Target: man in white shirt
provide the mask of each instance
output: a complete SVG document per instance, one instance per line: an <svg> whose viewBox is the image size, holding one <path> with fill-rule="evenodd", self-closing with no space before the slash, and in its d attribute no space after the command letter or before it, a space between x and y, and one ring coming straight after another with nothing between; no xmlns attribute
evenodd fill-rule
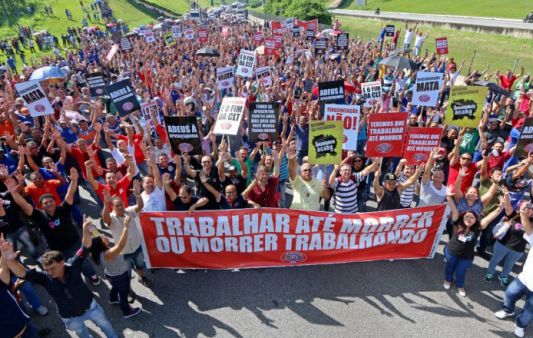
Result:
<svg viewBox="0 0 533 338"><path fill-rule="evenodd" d="M155 162L154 156L152 151L147 151L147 158L149 171L149 175L143 177L142 182L142 186L144 191L140 194L143 201L144 206L143 211L167 211L166 204L165 192L159 169Z"/></svg>
<svg viewBox="0 0 533 338"><path fill-rule="evenodd" d="M430 153L421 182L421 187L419 197L419 207L443 204L446 200L446 186L443 184L445 176L444 171L441 169L433 170L435 161L439 156L439 148L436 148Z"/></svg>
<svg viewBox="0 0 533 338"><path fill-rule="evenodd" d="M524 308L517 314L515 321L515 329L514 334L518 337L525 337L525 329L530 322L533 321L533 256L530 250L522 272L507 288L504 297L503 309L495 313L495 316L500 319L504 319L515 315L515 303L525 295L526 297ZM524 207L520 209L520 213L521 223L525 232L524 237L530 245L533 245L533 227L531 221L533 217L533 205L530 203Z"/></svg>
<svg viewBox="0 0 533 338"><path fill-rule="evenodd" d="M417 26L416 24L414 28L409 28L407 22L406 25L406 31L404 41L404 49L409 49L410 47L412 37L415 33L415 31Z"/></svg>
<svg viewBox="0 0 533 338"><path fill-rule="evenodd" d="M427 38L429 35L429 33L428 33L424 36L422 32L417 32L416 38L415 39L414 54L415 56L419 56L422 48L423 43Z"/></svg>

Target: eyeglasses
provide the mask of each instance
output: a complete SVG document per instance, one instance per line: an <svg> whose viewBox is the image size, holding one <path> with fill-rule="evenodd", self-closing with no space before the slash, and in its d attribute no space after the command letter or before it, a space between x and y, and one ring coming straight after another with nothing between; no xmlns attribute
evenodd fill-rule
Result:
<svg viewBox="0 0 533 338"><path fill-rule="evenodd" d="M312 172L312 169L302 169L302 172Z"/></svg>

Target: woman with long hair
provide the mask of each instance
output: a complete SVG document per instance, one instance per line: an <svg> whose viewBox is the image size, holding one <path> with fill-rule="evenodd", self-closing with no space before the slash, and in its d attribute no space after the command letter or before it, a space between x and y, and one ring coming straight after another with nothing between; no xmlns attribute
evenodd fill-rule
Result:
<svg viewBox="0 0 533 338"><path fill-rule="evenodd" d="M466 272L473 262L475 254L475 248L478 237L482 229L486 227L490 221L484 220L480 221L480 217L476 212L469 210L459 213L453 199L453 195L448 194L448 201L451 211L452 231L450 235L450 240L444 250L444 255L446 260L444 288L449 289L455 277L455 284L461 296L465 298L466 294L464 287ZM493 213L499 213L500 209L496 209Z"/></svg>
<svg viewBox="0 0 533 338"><path fill-rule="evenodd" d="M130 216L126 216L124 220L124 227L121 235L117 243L114 246L107 237L101 234L92 239L92 244L90 248L90 253L93 260L97 265L103 264L105 275L109 280L112 287L110 291L109 304L119 304L125 318L130 318L139 314L143 310L140 308L134 308L129 305L128 300L128 296L131 286L129 270L130 266L121 253L127 243L130 220ZM84 222L91 222L87 220Z"/></svg>

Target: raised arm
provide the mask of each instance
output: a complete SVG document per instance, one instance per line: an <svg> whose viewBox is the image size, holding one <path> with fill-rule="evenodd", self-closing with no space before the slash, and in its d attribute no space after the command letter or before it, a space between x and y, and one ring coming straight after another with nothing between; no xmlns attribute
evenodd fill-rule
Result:
<svg viewBox="0 0 533 338"><path fill-rule="evenodd" d="M375 173L375 174L373 182L373 186L376 196L379 202L381 200L384 194L384 188L380 185L379 181L381 174L381 168L379 168Z"/></svg>
<svg viewBox="0 0 533 338"><path fill-rule="evenodd" d="M21 208L26 215L30 216L33 212L33 206L29 203L22 197L18 191L19 187L19 184L12 178L8 178L4 183L6 186L16 204Z"/></svg>
<svg viewBox="0 0 533 338"><path fill-rule="evenodd" d="M113 261L122 251L127 243L130 224L130 220L131 220L130 216L126 215L124 219L124 226L121 235L119 239L115 245L104 252L104 257L106 261Z"/></svg>
<svg viewBox="0 0 533 338"><path fill-rule="evenodd" d="M209 178L202 172L200 174L200 180L204 187L214 196L216 201L219 202L221 202L220 201L222 194L211 185L208 181Z"/></svg>
<svg viewBox="0 0 533 338"><path fill-rule="evenodd" d="M19 252L15 252L13 248L13 244L11 242L3 240L3 237L0 241L0 246L2 265L2 269L5 276L6 273L4 272L5 266L18 277L22 278L26 277L26 269L17 259Z"/></svg>
<svg viewBox="0 0 533 338"><path fill-rule="evenodd" d="M134 209L136 213L140 212L143 209L144 205L143 198L142 200L141 193L141 186L140 181L136 179L136 180L133 181L133 190L136 200L136 204Z"/></svg>
<svg viewBox="0 0 533 338"><path fill-rule="evenodd" d="M419 165L415 173L410 177L404 183L400 183L398 186L399 192L401 192L407 188L414 184L418 181L418 179L424 170L425 166L422 164L423 165Z"/></svg>
<svg viewBox="0 0 533 338"><path fill-rule="evenodd" d="M70 181L68 189L65 198L65 202L70 205L72 205L74 201L74 196L76 191L78 187L78 181L79 175L77 170L73 167L70 170Z"/></svg>
<svg viewBox="0 0 533 338"><path fill-rule="evenodd" d="M111 201L112 199L108 191L104 189L103 192L103 198L104 200L102 212L102 220L108 227L111 226L111 220L110 211L111 213L110 207Z"/></svg>
<svg viewBox="0 0 533 338"><path fill-rule="evenodd" d="M163 185L165 190L169 197L172 202L175 201L178 196L172 186L172 179L169 173L165 173L162 175Z"/></svg>

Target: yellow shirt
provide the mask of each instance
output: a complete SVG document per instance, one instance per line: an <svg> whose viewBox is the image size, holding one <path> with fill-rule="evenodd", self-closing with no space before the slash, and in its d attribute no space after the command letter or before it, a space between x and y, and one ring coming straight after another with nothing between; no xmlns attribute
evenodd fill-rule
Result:
<svg viewBox="0 0 533 338"><path fill-rule="evenodd" d="M294 180L291 180L292 187L293 191L293 200L290 208L293 209L307 210L311 210L320 211L320 199L322 192L323 187L321 182L317 179L313 177L311 181L304 181L300 176L296 176Z"/></svg>

